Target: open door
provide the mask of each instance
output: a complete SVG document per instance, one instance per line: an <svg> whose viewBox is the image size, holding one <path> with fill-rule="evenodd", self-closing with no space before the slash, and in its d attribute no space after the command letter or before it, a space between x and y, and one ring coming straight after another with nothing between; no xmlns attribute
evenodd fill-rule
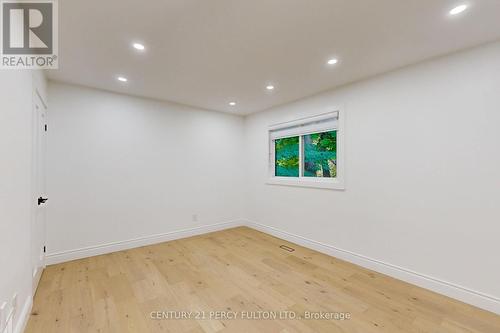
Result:
<svg viewBox="0 0 500 333"><path fill-rule="evenodd" d="M34 148L33 155L34 161L33 165L34 169L34 196L33 200L34 212L34 217L32 221L32 254L33 276L33 295L35 293L43 271L45 267L45 254L46 250L45 246L46 232L46 203L48 199L46 192L46 167L47 145L47 108L37 92L35 91L33 98L34 118Z"/></svg>

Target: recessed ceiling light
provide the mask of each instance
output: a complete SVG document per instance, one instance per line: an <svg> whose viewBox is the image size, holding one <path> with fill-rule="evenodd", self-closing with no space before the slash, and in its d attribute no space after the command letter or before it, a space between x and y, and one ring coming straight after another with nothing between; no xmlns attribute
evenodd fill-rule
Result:
<svg viewBox="0 0 500 333"><path fill-rule="evenodd" d="M145 50L145 46L143 44L139 43L133 43L132 47L133 46L136 49L141 51Z"/></svg>
<svg viewBox="0 0 500 333"><path fill-rule="evenodd" d="M467 5L463 4L462 4L450 10L449 14L452 15L456 15L461 13L465 11L468 7Z"/></svg>
<svg viewBox="0 0 500 333"><path fill-rule="evenodd" d="M267 84L266 89L272 91L270 90L274 90L275 87L272 85L268 85Z"/></svg>
<svg viewBox="0 0 500 333"><path fill-rule="evenodd" d="M334 58L330 59L329 59L327 63L329 64L327 65L333 65L338 63L338 59Z"/></svg>
<svg viewBox="0 0 500 333"><path fill-rule="evenodd" d="M128 80L126 77L120 76L116 78L118 79L117 80L121 81L122 82L127 82Z"/></svg>
<svg viewBox="0 0 500 333"><path fill-rule="evenodd" d="M229 102L230 107L231 106L235 106L236 104L236 102Z"/></svg>

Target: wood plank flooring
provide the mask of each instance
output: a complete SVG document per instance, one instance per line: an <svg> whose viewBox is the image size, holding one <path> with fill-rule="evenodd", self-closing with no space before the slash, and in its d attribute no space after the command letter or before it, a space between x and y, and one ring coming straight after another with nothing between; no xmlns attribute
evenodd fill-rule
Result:
<svg viewBox="0 0 500 333"><path fill-rule="evenodd" d="M345 332L360 333L383 332L439 333L454 332L500 332L500 316L482 310L383 275L245 227L242 227L204 235L70 262L47 267L42 277L26 332L54 333L59 332L190 332L264 332ZM347 320L323 319L290 319L292 313L298 317L310 312L315 315L350 316ZM245 316L288 315L285 319L261 320L241 318ZM214 317L214 311L236 312L237 319ZM184 320L166 318L183 313L192 317ZM292 253L281 248L281 244L296 249Z"/></svg>

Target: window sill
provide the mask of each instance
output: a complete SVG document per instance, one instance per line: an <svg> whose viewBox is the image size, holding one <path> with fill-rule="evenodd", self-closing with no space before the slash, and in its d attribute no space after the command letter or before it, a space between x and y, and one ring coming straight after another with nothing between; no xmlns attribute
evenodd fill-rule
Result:
<svg viewBox="0 0 500 333"><path fill-rule="evenodd" d="M337 179L325 179L327 180L321 178L317 179L298 178L276 177L270 177L266 183L266 184L271 185L293 186L298 187L303 187L316 188L336 190L346 190L343 182Z"/></svg>

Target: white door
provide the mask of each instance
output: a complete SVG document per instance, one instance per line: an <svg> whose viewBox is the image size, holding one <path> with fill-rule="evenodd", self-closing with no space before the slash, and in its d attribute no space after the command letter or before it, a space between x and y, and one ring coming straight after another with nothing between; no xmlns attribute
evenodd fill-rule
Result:
<svg viewBox="0 0 500 333"><path fill-rule="evenodd" d="M34 94L34 195L33 199L34 215L32 229L32 252L33 274L33 295L36 290L45 265L45 246L46 224L46 203L47 199L46 186L46 150L47 143L47 109L36 91Z"/></svg>

